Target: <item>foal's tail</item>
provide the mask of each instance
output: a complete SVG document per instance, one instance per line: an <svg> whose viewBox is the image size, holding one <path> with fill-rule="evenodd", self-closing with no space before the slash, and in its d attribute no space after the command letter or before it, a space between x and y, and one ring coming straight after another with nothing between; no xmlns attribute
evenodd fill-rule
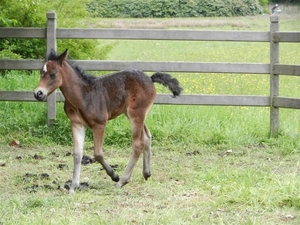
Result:
<svg viewBox="0 0 300 225"><path fill-rule="evenodd" d="M166 73L156 72L151 77L151 79L153 83L156 82L161 84L169 88L169 90L173 93L173 97L179 96L182 90L183 90L179 85L179 81L175 78L174 78L170 75Z"/></svg>

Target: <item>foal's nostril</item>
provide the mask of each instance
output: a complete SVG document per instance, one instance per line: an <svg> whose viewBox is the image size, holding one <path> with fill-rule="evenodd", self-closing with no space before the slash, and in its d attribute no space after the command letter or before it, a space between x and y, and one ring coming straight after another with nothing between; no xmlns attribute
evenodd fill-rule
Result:
<svg viewBox="0 0 300 225"><path fill-rule="evenodd" d="M37 94L38 98L42 98L43 94L42 91L38 91Z"/></svg>
<svg viewBox="0 0 300 225"><path fill-rule="evenodd" d="M38 100L43 100L43 96L44 96L42 91L37 91L39 92L34 93L34 97Z"/></svg>

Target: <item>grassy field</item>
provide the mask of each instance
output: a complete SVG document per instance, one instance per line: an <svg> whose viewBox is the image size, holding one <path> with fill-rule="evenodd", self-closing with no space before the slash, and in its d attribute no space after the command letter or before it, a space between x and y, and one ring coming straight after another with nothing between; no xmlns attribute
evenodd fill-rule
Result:
<svg viewBox="0 0 300 225"><path fill-rule="evenodd" d="M152 177L146 183L141 176L141 159L134 172L132 181L121 189L115 189L114 184L97 163L83 166L81 180L85 185L71 197L67 195L65 184L71 177L73 167L72 152L72 139L68 121L63 111L63 105L58 103L58 121L51 129L46 126L46 108L44 103L0 102L0 225L13 224L264 224L300 224L299 168L300 156L300 110L280 109L280 133L277 139L269 138L269 109L253 107L167 106L154 105L146 121L153 135ZM133 41L100 40L99 47L113 46L106 59L121 60L176 61L253 62L269 63L269 45L262 43L201 42ZM99 27L187 29L244 30L269 30L269 15L263 15L256 17L230 18L160 19L146 19L142 20L92 19L77 21L78 26L87 27ZM269 95L269 80L267 75L211 74L184 74L174 73L184 88L184 94L204 94ZM131 149L129 123L123 116L109 123L106 131L105 150L107 161L116 168L119 175L123 173L128 161ZM35 71L32 75L12 71L0 77L0 90L33 90L38 82L38 75ZM284 44L280 46L280 62L290 64L300 64L300 44ZM280 82L280 92L281 96L300 97L300 80L296 77L281 77ZM300 15L284 13L280 17L280 30L291 31L299 31ZM92 156L92 137L88 131L84 155ZM21 142L18 146L8 146L15 138ZM166 89L158 86L158 92L167 93Z"/></svg>
<svg viewBox="0 0 300 225"><path fill-rule="evenodd" d="M82 167L82 182L88 182L89 186L77 191L74 196L70 197L64 187L65 182L70 179L72 171L72 159L69 148L54 146L50 148L35 145L35 149L26 147L18 148L1 146L0 151L1 157L0 196L0 223L5 224L132 224L299 224L300 220L299 209L300 205L299 192L300 183L298 175L299 171L299 156L295 154L284 156L270 148L266 148L262 145L247 146L237 149L222 150L214 148L207 148L184 144L173 146L157 146L153 147L152 176L146 183L142 178L141 171L141 160L137 166L131 182L121 189L116 189L99 164L91 164ZM127 163L130 148L120 149L106 148L106 155L110 164L114 165L118 173L122 173ZM90 150L86 150L87 155L92 154Z"/></svg>

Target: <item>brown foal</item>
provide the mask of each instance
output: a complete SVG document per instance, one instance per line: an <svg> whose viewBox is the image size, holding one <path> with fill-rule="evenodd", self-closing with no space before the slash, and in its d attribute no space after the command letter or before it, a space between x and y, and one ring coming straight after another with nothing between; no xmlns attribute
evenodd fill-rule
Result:
<svg viewBox="0 0 300 225"><path fill-rule="evenodd" d="M168 87L175 97L180 95L182 89L177 79L171 77L169 74L157 72L150 77L141 71L137 70L124 70L100 77L95 77L90 75L86 75L83 70L73 63L67 61L68 50L57 56L53 49L47 59L40 72L41 74L40 80L34 94L35 98L40 101L45 101L50 94L59 87L65 98L64 110L71 122L71 127L74 145L74 168L72 182L69 193L73 195L75 188L79 185L81 161L82 160L85 135L85 131L87 127L92 129L94 141L94 154L95 158L103 167L112 180L116 182L116 187L121 187L129 182L132 173L141 153L143 152L143 175L146 180L151 176L150 169L151 141L151 134L145 123L146 116L154 101L156 95L156 91L153 83L156 82ZM132 145L133 151L129 162L124 174L120 179L111 166L104 160L103 149L104 134L107 121L115 118L121 114L125 114L130 121L132 132Z"/></svg>

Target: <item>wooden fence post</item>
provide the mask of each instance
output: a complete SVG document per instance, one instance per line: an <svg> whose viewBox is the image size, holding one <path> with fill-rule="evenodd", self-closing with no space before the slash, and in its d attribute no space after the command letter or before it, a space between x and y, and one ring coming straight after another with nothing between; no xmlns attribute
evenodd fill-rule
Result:
<svg viewBox="0 0 300 225"><path fill-rule="evenodd" d="M279 44L278 42L274 42L273 37L274 32L279 31L278 16L271 16L270 19L270 72L270 136L275 138L278 134L279 130L279 109L280 108L272 106L274 105L274 97L280 96L279 95L279 76L278 74L274 74L274 64L279 63Z"/></svg>
<svg viewBox="0 0 300 225"><path fill-rule="evenodd" d="M50 52L52 48L53 49L56 51L57 46L56 37L56 26L57 28L56 13L53 11L49 11L47 14L47 29L46 33L47 49L46 48L47 56ZM47 99L47 122L48 126L49 126L53 124L56 118L56 91L54 91Z"/></svg>

